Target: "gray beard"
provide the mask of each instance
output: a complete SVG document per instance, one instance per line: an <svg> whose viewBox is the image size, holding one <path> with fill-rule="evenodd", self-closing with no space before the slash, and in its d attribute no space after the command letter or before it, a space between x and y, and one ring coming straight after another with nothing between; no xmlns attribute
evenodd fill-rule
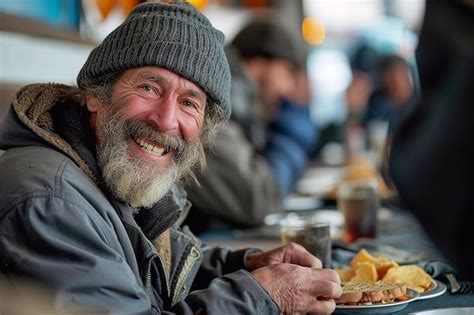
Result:
<svg viewBox="0 0 474 315"><path fill-rule="evenodd" d="M133 120L118 122L117 117L112 116L110 120L103 128L103 138L98 147L98 156L103 178L107 186L117 198L126 202L135 208L150 208L167 194L173 184L183 178L195 165L199 156L199 139L186 145L180 137L162 134L158 131L144 122ZM133 135L145 139L154 139L163 144L174 153L174 158L168 167L156 166L153 161L139 156L134 157L129 155L129 145L127 141Z"/></svg>

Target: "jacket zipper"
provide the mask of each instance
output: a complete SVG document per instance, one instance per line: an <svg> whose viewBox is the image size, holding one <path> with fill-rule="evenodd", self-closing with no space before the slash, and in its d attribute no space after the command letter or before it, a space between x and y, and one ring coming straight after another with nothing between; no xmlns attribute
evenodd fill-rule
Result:
<svg viewBox="0 0 474 315"><path fill-rule="evenodd" d="M153 261L157 256L158 255L153 254L150 258L147 265L145 280L145 285L147 289L148 293L149 297L150 295L151 304L156 306L157 304L156 298L155 298L153 290L153 287L151 283L151 265Z"/></svg>
<svg viewBox="0 0 474 315"><path fill-rule="evenodd" d="M186 279L195 263L200 257L200 252L196 247L192 246L191 249L190 254L187 256L180 273L179 274L177 282L172 295L172 306L176 304L180 299L185 288Z"/></svg>

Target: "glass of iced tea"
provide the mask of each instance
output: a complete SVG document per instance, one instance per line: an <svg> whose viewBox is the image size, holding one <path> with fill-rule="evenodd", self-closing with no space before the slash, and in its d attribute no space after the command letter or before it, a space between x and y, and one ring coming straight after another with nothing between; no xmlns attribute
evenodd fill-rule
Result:
<svg viewBox="0 0 474 315"><path fill-rule="evenodd" d="M365 181L345 181L339 184L337 198L337 208L343 213L344 219L343 240L346 242L352 242L360 238L371 238L373 239L377 237L377 218L378 210L380 206L380 202L377 190L377 184L375 180L367 180Z"/></svg>
<svg viewBox="0 0 474 315"><path fill-rule="evenodd" d="M282 243L285 244L293 242L301 245L306 248L309 252L321 260L323 267L328 268L331 266L331 247L332 245L330 231L330 222L317 220L315 218L308 215L302 215L290 214L285 219L280 222Z"/></svg>

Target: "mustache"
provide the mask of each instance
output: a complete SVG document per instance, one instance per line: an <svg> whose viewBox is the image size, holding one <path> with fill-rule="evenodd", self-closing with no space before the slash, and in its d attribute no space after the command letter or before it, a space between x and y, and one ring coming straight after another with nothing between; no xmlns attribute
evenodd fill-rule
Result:
<svg viewBox="0 0 474 315"><path fill-rule="evenodd" d="M158 143L164 147L166 152L174 152L174 158L177 162L182 157L185 151L187 145L183 138L177 135L172 135L163 133L156 128L152 125L148 123L135 118L133 118L125 121L122 128L123 128L124 134L128 135L136 139L137 138Z"/></svg>

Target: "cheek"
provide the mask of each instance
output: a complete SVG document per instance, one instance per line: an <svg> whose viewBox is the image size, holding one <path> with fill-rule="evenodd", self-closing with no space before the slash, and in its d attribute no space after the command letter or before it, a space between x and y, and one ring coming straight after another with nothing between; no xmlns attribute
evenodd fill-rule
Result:
<svg viewBox="0 0 474 315"><path fill-rule="evenodd" d="M190 116L184 117L182 118L180 123L181 127L181 132L183 137L186 142L189 142L198 138L202 129L204 122L204 116L202 115L192 115L194 116Z"/></svg>
<svg viewBox="0 0 474 315"><path fill-rule="evenodd" d="M278 83L278 87L282 92L285 95L289 93L293 90L295 89L295 82L292 76L289 72L285 70L281 70L279 74L277 76Z"/></svg>
<svg viewBox="0 0 474 315"><path fill-rule="evenodd" d="M274 68L272 72L270 74L269 72L268 83L268 87L271 92L277 94L282 95L280 94L285 94L291 90L293 89L293 84L289 77L288 77L286 72L281 70L282 69Z"/></svg>

